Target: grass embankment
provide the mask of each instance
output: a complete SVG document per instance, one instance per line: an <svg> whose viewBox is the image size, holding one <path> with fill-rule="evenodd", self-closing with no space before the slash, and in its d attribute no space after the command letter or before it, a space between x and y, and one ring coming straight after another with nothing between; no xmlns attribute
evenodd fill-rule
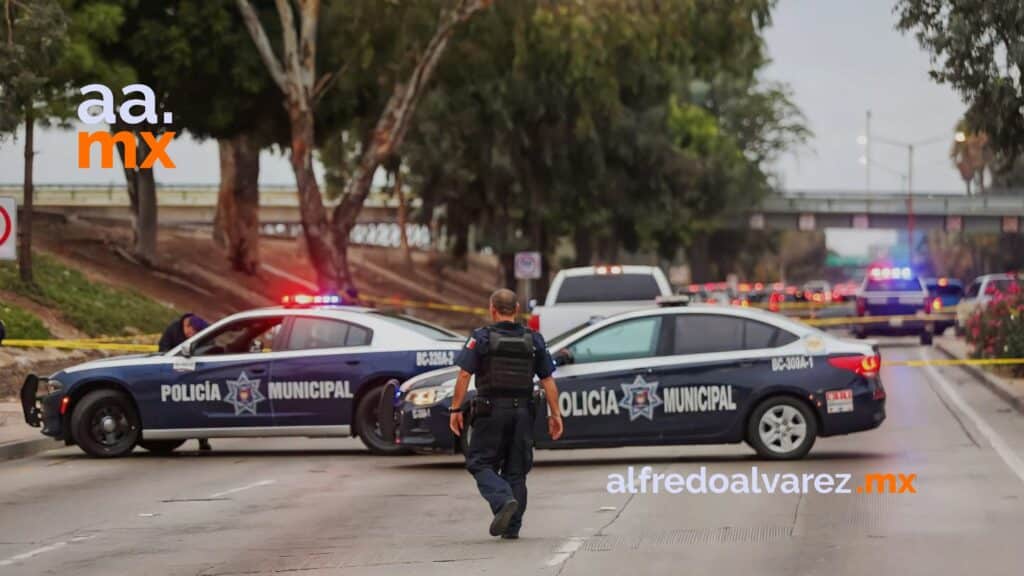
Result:
<svg viewBox="0 0 1024 576"><path fill-rule="evenodd" d="M158 333L162 331L177 314L174 310L134 291L115 288L88 280L83 274L62 264L56 259L45 254L35 253L33 263L35 286L26 285L19 279L16 263L5 263L0 266L0 288L29 298L43 305L57 310L64 320L90 336L115 336ZM8 324L8 337L15 338L14 334Z"/></svg>
<svg viewBox="0 0 1024 576"><path fill-rule="evenodd" d="M0 319L4 323L6 331L6 337L12 339L50 339L52 335L40 319L28 312L11 304L0 302Z"/></svg>

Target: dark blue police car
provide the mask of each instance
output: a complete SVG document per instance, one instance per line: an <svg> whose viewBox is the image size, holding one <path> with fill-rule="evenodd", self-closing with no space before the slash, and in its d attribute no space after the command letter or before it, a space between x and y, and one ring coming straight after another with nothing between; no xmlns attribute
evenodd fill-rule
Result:
<svg viewBox="0 0 1024 576"><path fill-rule="evenodd" d="M747 308L700 305L648 309L614 316L552 339L548 345L558 366L555 374L565 426L564 437L555 443L546 432L546 409L538 409L535 434L537 448L582 448L648 445L737 443L746 441L765 459L793 459L805 456L817 438L874 429L885 419L885 392L879 377L880 357L871 345L838 338L781 315ZM386 436L393 436L397 445L422 450L460 450L471 430L458 442L448 427L448 413L457 367L419 375L401 386L391 423L383 406L380 417Z"/></svg>
<svg viewBox="0 0 1024 576"><path fill-rule="evenodd" d="M395 453L403 449L382 438L377 420L379 398L385 383L404 381L420 373L450 365L464 338L452 332L411 318L363 308L343 306L283 307L247 311L221 320L169 352L98 360L67 368L47 378L28 377L20 393L27 423L42 427L43 434L75 444L91 456L110 457L128 454L136 444L153 452L169 453L190 438L286 436L359 436L372 452Z"/></svg>
<svg viewBox="0 0 1024 576"><path fill-rule="evenodd" d="M854 325L852 331L857 338L864 338L874 334L901 335L918 335L922 345L931 345L936 331L936 323L934 315L942 310L932 310L937 299L930 296L922 280L908 267L875 266L870 268L856 296L856 314L864 320ZM882 317L875 322L872 317Z"/></svg>

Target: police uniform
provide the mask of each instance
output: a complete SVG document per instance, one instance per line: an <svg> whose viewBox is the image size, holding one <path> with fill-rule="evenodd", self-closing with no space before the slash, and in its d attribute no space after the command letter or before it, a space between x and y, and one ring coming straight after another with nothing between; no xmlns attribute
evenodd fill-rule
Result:
<svg viewBox="0 0 1024 576"><path fill-rule="evenodd" d="M505 536L517 536L527 502L526 477L533 465L533 430L536 408L533 398L534 376L543 379L553 375L555 366L542 336L514 322L500 322L473 331L454 363L467 372L475 375L477 394L472 403L468 421L472 428L466 459L467 470L474 476L480 492L495 514L513 497L520 504L505 532Z"/></svg>

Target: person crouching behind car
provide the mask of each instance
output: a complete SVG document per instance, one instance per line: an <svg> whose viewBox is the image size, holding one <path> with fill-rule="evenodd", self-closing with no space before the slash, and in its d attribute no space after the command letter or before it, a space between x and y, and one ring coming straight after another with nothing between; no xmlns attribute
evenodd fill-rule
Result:
<svg viewBox="0 0 1024 576"><path fill-rule="evenodd" d="M159 352L166 352L182 343L207 327L208 323L202 318L192 313L187 313L182 316L170 324L164 331L159 341L158 348ZM200 450L206 451L211 450L211 446L207 438L199 438L198 441Z"/></svg>

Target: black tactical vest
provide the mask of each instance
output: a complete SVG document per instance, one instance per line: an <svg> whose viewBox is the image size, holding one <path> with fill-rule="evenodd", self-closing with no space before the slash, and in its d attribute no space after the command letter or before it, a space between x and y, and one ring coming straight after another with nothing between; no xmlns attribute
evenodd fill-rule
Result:
<svg viewBox="0 0 1024 576"><path fill-rule="evenodd" d="M491 328L488 333L488 350L483 359L483 365L477 378L476 386L481 396L502 397L531 397L533 392L534 358L536 353L532 334L528 329L522 335L508 335Z"/></svg>

